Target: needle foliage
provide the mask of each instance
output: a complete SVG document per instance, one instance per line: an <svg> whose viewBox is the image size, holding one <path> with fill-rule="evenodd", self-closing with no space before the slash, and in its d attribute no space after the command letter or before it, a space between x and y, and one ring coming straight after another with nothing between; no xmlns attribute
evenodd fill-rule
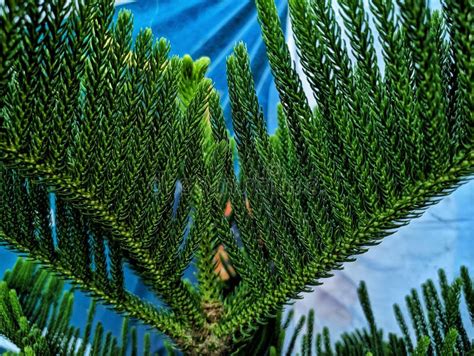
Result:
<svg viewBox="0 0 474 356"><path fill-rule="evenodd" d="M359 301L367 322L367 327L344 333L333 342L328 327L323 327L320 333L314 333L315 319L315 310L311 308L307 315L302 315L296 323L293 331L288 335L288 328L294 317L295 311L291 308L282 322L280 314L271 322L263 327L254 335L253 339L239 350L239 355L289 355L298 354L304 356L360 355L371 356L410 355L471 355L473 351L472 341L470 341L466 331L468 324L474 323L472 311L474 304L470 296L473 292L472 281L466 267L462 267L460 275L453 283L448 283L444 270L438 270L439 282L438 287L430 278L420 287L421 299L418 290L414 289L405 298L409 320L405 317L401 307L397 303L393 306L395 317L400 328L400 335L391 332L385 337L383 330L377 326L365 282L361 282L358 289ZM470 320L461 318L461 293L470 316ZM316 324L324 323L324 320L317 320ZM299 336L299 351L296 342ZM316 305L316 311L320 308Z"/></svg>
<svg viewBox="0 0 474 356"><path fill-rule="evenodd" d="M129 347L131 355L137 355L137 342L136 327L129 328L129 320L125 317L122 328L122 337L120 341L110 332L105 331L101 322L94 323L96 304L92 300L88 313L87 323L84 330L74 327L71 322L74 304L74 290L64 291L64 282L49 271L40 269L30 261L18 259L12 270L7 270L0 284L0 326L1 334L13 342L20 348L22 355L104 355L125 355ZM144 335L143 355L151 355L150 346L150 333ZM130 346L128 342L129 338L133 339Z"/></svg>
<svg viewBox="0 0 474 356"><path fill-rule="evenodd" d="M373 245L407 223L467 179L474 172L473 9L472 0L445 0L442 12L429 10L425 0L371 0L370 5L378 36L372 30L362 0L339 0L344 25L341 29L331 4L325 0L289 0L290 14L300 62L318 104L311 109L287 47L273 0L257 0L258 17L280 100L278 130L270 135L257 98L245 44L238 44L226 63L234 136L226 128L219 97L205 73L209 60L171 57L169 44L145 29L132 41L132 13L123 10L113 22L113 0L5 0L0 13L0 241L11 249L24 253L113 309L167 335L178 348L190 354L227 354L250 337L288 302ZM223 245L239 278L230 289L214 273L214 253ZM163 304L156 306L128 291L124 282L124 268L130 268ZM192 263L197 267L197 283L192 285L182 274ZM381 43L383 67L378 65L375 41ZM230 203L232 214L223 214Z"/></svg>

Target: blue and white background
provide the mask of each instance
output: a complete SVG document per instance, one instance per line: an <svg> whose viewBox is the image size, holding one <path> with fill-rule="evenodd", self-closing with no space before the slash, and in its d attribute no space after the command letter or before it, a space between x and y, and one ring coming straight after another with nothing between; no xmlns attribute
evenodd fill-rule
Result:
<svg viewBox="0 0 474 356"><path fill-rule="evenodd" d="M378 325L388 331L398 331L392 311L392 303L404 304L404 297L411 288L416 288L428 278L436 279L438 268L444 268L451 279L457 274L462 264L474 269L474 182L469 182L439 203L427 210L424 216L383 241L381 245L372 248L353 263L346 265L344 271L338 271L313 293L308 293L294 305L297 317L308 312L309 308L316 308L316 330L321 330L322 326L329 326L333 335L366 325L358 303L356 289L360 280L366 281ZM266 115L269 131L274 132L276 125L276 106L278 99L265 53L265 46L261 39L253 0L234 1L230 0L117 0L116 9L127 8L133 11L135 22L134 35L142 28L151 27L156 37L165 37L171 42L172 54L189 54L194 58L205 56L211 57L211 65L208 75L214 80L216 88L221 92L227 122L230 127L230 117L225 70L225 61L237 41L244 41L248 47L260 102ZM119 317L104 308L99 308L97 316L107 329L119 332L121 322ZM74 322L78 325L84 325L89 301L82 293L77 293L74 316ZM288 42L297 63L297 59L288 19L286 0L276 0L280 15L288 37ZM0 275L6 269L12 267L17 256L5 249L0 249ZM137 294L147 297L147 291L130 272L126 279L128 287ZM431 1L431 7L440 8L439 1ZM159 340L156 336L152 344L159 345ZM0 338L0 351L3 342ZM9 346L3 341L4 348Z"/></svg>

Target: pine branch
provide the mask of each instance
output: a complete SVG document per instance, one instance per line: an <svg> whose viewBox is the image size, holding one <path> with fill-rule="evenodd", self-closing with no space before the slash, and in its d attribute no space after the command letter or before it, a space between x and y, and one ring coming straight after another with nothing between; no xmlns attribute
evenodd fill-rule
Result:
<svg viewBox="0 0 474 356"><path fill-rule="evenodd" d="M461 177L470 175L474 166L474 151L459 161L457 165L449 170L445 175L434 180L428 180L419 184L411 195L399 200L394 207L382 211L368 224L341 239L338 251L327 252L312 263L307 265L301 276L293 276L288 282L278 285L274 290L260 298L254 303L222 323L219 329L219 333L244 332L246 328L252 328L254 318L263 318L265 314L272 314L276 305L285 303L287 299L295 296L295 292L307 285L327 276L329 271L340 268L341 264L355 254L365 252L364 246L377 244L380 239L392 233L394 229L407 224L409 219L422 214L421 209L434 204L439 197L448 194L460 184ZM433 192L438 192L437 196L433 196Z"/></svg>
<svg viewBox="0 0 474 356"><path fill-rule="evenodd" d="M224 353L230 349L229 339L241 345L285 303L352 259L417 216L473 174L474 156L472 70L472 5L469 0L444 3L444 17L428 9L425 1L399 0L400 16L396 18L394 5L389 0L371 0L383 52L385 72L380 73L367 16L360 0L341 0L344 29L340 27L330 3L324 0L290 1L290 13L300 60L318 105L311 110L285 41L274 0L256 0L259 20L280 99L277 134L270 136L258 101L246 46L239 44L228 60L228 77L235 138L229 138L217 94L204 76L209 59L169 58L169 44L163 40L155 42L151 30L142 30L132 44L132 16L123 11L113 25L113 1L104 0L74 3L58 0L41 2L30 0L22 4L9 0L2 6L0 36L2 52L0 145L2 210L2 240L12 248L25 252L120 311L167 332L184 351ZM454 337L457 349L466 350L469 345L455 309L461 285L450 286L443 282L443 299L453 311L444 316L434 289L428 285L422 294L432 302L432 313L423 318L417 295L410 296L411 312L417 326L418 343L407 347L415 353L451 348ZM123 263L127 263L171 311L157 310L124 290ZM214 253L222 246L238 276L232 285L222 284L214 272ZM344 340L352 344L359 337L381 351L381 336L368 312L370 305L362 290L370 328ZM199 286L193 286L181 277L196 256ZM328 331L317 337L317 349L333 354ZM453 324L457 328L442 347L439 342ZM102 349L103 330L92 343ZM401 349L401 340L391 336L391 345ZM351 46L347 49L341 34L345 30ZM238 178L233 168L237 159L241 169ZM427 332L433 335L436 345L425 338ZM267 351L273 353L282 349L277 345ZM308 353L308 334L303 351ZM49 211L55 203L55 216Z"/></svg>
<svg viewBox="0 0 474 356"><path fill-rule="evenodd" d="M0 233L3 241L9 247L23 253L27 253L33 258L41 262L95 297L113 306L119 311L151 325L155 324L159 328L164 330L168 329L170 334L176 334L177 337L186 338L181 322L171 313L156 308L124 290L119 290L116 285L112 287L107 276L107 266L102 261L102 267L96 262L92 271L92 262L90 254L95 254L93 258L106 259L105 254L90 250L87 231L83 227L88 225L86 220L80 219L75 211L70 209L70 205L58 200L56 202L57 214L56 236L59 248L50 249L53 243L53 230L47 225L50 220L49 214L51 207L43 201L47 196L47 192L43 191L36 185L29 185L30 181L21 179L13 171L2 168L1 174L2 182L0 193L2 205L2 226ZM42 219L35 218L39 213L45 214ZM93 239L95 243L104 241ZM37 228L46 225L41 231Z"/></svg>
<svg viewBox="0 0 474 356"><path fill-rule="evenodd" d="M33 263L19 258L12 270L7 270L0 284L0 312L2 316L0 324L0 333L15 343L20 349L23 355L32 350L33 354L50 355L75 355L82 356L86 354L105 355L115 352L126 352L127 343L122 340L122 346L118 347L116 339L109 331L104 339L103 327L100 322L94 325L96 305L93 301L89 309L87 323L83 332L79 329L71 325L74 294L73 290L64 291L64 283L54 275L44 269L40 269ZM122 330L125 341L131 335L125 326ZM136 342L132 347L132 353L136 353L137 347ZM129 322L125 318L124 326ZM146 333L145 339L151 335ZM132 329L132 338L134 333Z"/></svg>
<svg viewBox="0 0 474 356"><path fill-rule="evenodd" d="M354 354L361 355L375 355L379 356L392 355L427 355L468 354L472 352L472 345L467 339L467 343L462 343L462 335L465 331L463 323L457 320L460 313L460 304L459 293L461 286L465 288L465 281L468 287L472 282L458 279L451 285L445 285L446 281L444 271L440 270L440 285L438 289L430 279L422 284L424 306L420 301L417 290L413 289L406 299L411 320L411 327L415 330L416 340L413 340L407 323L399 305L394 305L395 316L402 332L402 337L391 332L386 339L383 335L383 331L377 326L365 283L361 282L358 289L359 301L366 318L368 328L358 329L348 332L344 332L337 340L332 341L329 336L329 330L324 327L323 332L316 335L318 355L327 356L333 354L333 345L338 355ZM434 314L439 307L439 317L446 319L449 314L454 314L455 318L448 322L443 330L439 329L441 325L437 322L429 325L424 322L426 317ZM445 290L453 298L440 302L437 296L437 289ZM308 337L301 339L303 355L311 355L308 351L308 347L303 345ZM311 310L308 314L307 326L309 331L314 320L310 321ZM466 267L461 267L461 275L467 273ZM321 344L324 339L325 349L324 351ZM290 339L290 348L294 340ZM438 303L438 307L432 307ZM311 336L311 332L305 336ZM428 289L430 293L425 293ZM463 294L467 298L468 294Z"/></svg>
<svg viewBox="0 0 474 356"><path fill-rule="evenodd" d="M128 292L118 297L108 292L98 280L88 279L83 279L67 268L62 264L48 260L48 257L27 246L20 244L16 238L12 238L0 231L0 237L7 243L9 248L13 248L16 252L26 253L32 258L39 261L45 266L80 288L85 292L106 304L112 306L118 313L122 313L132 318L154 327L159 330L175 338L186 338L185 333L178 318L165 310L161 310L149 304L144 302L139 298Z"/></svg>
<svg viewBox="0 0 474 356"><path fill-rule="evenodd" d="M409 169L412 175L400 181L397 169L405 164L399 147L390 147L395 141L387 135L392 133L386 129L394 123L380 121L376 100L372 102L364 99L373 90L381 100L390 92L374 83L380 79L373 80L374 61L370 59L370 41L355 3L345 5L346 26L354 38L366 38L360 47L354 48L361 61L368 60L352 70L346 52L340 41L340 33L331 10L324 2L313 1L314 13L294 2L291 7L296 24L295 31L307 72L313 72L309 65L311 56L303 54L306 49L310 50L320 43L306 43L307 39L323 40L326 45L322 49L339 77L338 88L347 95L341 97L342 108L346 110L347 121L340 121L332 127L338 136L348 122L352 122L354 131L361 136L359 142L353 139L340 142L343 147L341 160L337 145L323 148L324 138L315 134L319 131L328 131L332 128L325 123L332 115L345 116L335 107L323 107L329 117L324 117L325 112L317 109L313 115L306 110L306 99L301 90L301 83L294 70L281 31L277 12L273 2L263 0L256 3L270 62L297 154L297 175L305 179L314 171L310 157L320 157L315 176L316 183L324 183L315 190L322 193L301 196L297 203L306 208L308 202L316 204L326 201L328 218L332 223L337 222L332 230L324 231L314 237L320 243L313 253L317 257L306 262L301 270L285 278L282 283L276 283L264 275L261 281L272 290L261 295L261 290L248 292L247 299L255 302L249 307L237 302L217 332L223 334L240 332L244 337L253 327L253 320L260 320L273 313L275 305L295 296L307 285L327 276L330 270L341 267L343 262L351 260L350 256L366 251L364 247L376 244L383 238L421 214L422 210L453 190L473 172L474 162L472 149L461 150L451 156L448 144L435 144L431 141L448 140L448 131L440 128L446 124L446 113L437 111L438 105L429 106L432 113L425 106L433 104L434 97L427 99L423 95L435 95L442 101L444 91L437 78L441 70L436 50L424 46L427 42L419 36L431 36L428 22L424 19L432 13L422 4L402 7L403 31L384 24L390 16L380 17L380 28L403 35L403 47L409 42L407 50L409 67L406 72L408 86L400 88L402 97L411 97L414 110L406 115L419 128L408 138L417 151L414 161ZM245 127L249 122L235 110L234 116L237 138L240 158L252 162L256 161L246 153L252 142L251 130ZM245 107L244 92L250 92L239 81L238 76L231 74L229 87L238 94L233 99L237 108ZM308 29L312 15L322 20L320 33L311 33ZM328 172L343 172L347 163L355 160L354 175L335 176ZM310 220L309 224L322 221L309 209L303 208ZM259 205L269 206L265 199L255 196L253 204L258 212ZM357 217L351 214L350 205L362 207ZM365 176L357 172L365 160L368 164ZM232 74L239 62L230 60L228 71ZM281 221L276 216L279 207L272 206L273 221ZM344 189L352 181L358 192ZM333 162L332 169L322 166L327 162ZM284 242L285 234L279 233L279 239ZM437 130L428 125L441 125ZM305 192L313 192L304 185ZM421 89L425 84L433 87ZM236 59L240 49L236 47Z"/></svg>
<svg viewBox="0 0 474 356"><path fill-rule="evenodd" d="M202 323L202 315L197 306L187 302L190 293L180 279L181 275L167 268L159 268L160 258L164 251L152 251L138 237L145 231L155 231L156 217L150 217L163 203L152 198L140 199L141 195L149 191L158 167L153 159L160 150L160 137L155 135L158 130L155 109L165 115L170 110L166 105L178 107L177 91L163 92L169 103L157 109L154 97L169 86L160 83L170 81L166 74L179 77L181 73L176 61L166 62L168 47L161 42L153 44L150 31L145 31L140 34L131 53L130 48L131 21L129 13L122 12L116 26L109 30L113 8L110 2L102 1L93 9L83 5L73 9L71 15L66 18L68 10L59 4L51 16L56 21L60 37L65 38L64 33L71 32L71 41L58 44L54 41L42 42L32 33L29 42L32 52L31 57L22 57L21 66L14 69L20 76L11 83L15 86L14 92L21 91L37 101L39 113L25 112L7 117L8 138L2 141L2 162L21 170L23 174L33 177L40 176L43 182L55 187L55 193L68 199L80 212L93 216L94 222L109 232L109 237L122 249L122 253L147 284L172 307L183 312L191 323ZM202 82L188 99L192 99L190 106L173 112L178 119L173 126L181 125L179 118L184 115L189 121L174 139L173 147L189 147L187 142L203 134L193 128L203 117L210 86L203 80L202 68L201 75L194 79ZM50 88L54 98L66 88L64 84L72 82L73 86L65 105L56 109L50 99L42 97L49 87L32 86L28 81L36 68L30 62L39 61L42 55L39 51L51 51L59 45L77 62L57 62L50 56L40 63L45 67L39 85L57 85L59 89ZM46 3L43 7L28 7L23 14L27 25L36 26L36 21L41 22L41 12L48 12ZM178 150L174 163L170 168L177 173L177 162L184 157L199 156L200 150ZM120 108L133 112L129 125L123 128L119 125L123 119ZM176 238L168 239L173 247L182 237L181 224L173 234ZM107 82L119 99L116 103L105 92ZM46 35L55 37L56 31L51 25L44 24ZM117 136L125 141L113 142L111 133L119 128ZM31 118L31 126L21 127L22 118ZM56 133L51 140L44 136L45 129ZM123 147L123 151L111 156L114 146ZM188 161L185 165L186 169L196 166L198 162ZM69 114L64 116L51 114L61 109ZM49 116L65 122L49 122ZM167 177L163 188L171 186ZM84 57L85 48L93 54ZM11 98L10 105L21 98ZM71 72L78 73L76 78L71 77ZM140 91L144 83L147 90ZM171 271L175 279L168 278ZM170 174L169 169L162 173ZM182 175L189 175L187 170ZM130 85L123 84L128 80Z"/></svg>
<svg viewBox="0 0 474 356"><path fill-rule="evenodd" d="M97 223L105 227L110 233L113 238L121 244L123 249L129 253L129 256L135 264L134 267L139 268L147 273L142 275L147 283L154 286L159 293L168 293L171 291L162 287L166 282L163 272L157 267L155 261L156 257L152 256L149 250L145 249L139 241L132 234L126 225L120 223L115 215L109 213L107 209L96 200L88 192L74 184L68 176L54 173L54 169L50 166L39 164L21 154L15 154L15 166L20 167L23 172L27 171L29 176L40 176L50 184L55 187L55 193L61 196L65 196L76 208L85 212L89 215L93 215ZM178 283L175 287L173 295L168 297L173 298L178 298L178 293L182 293L181 299L185 300L186 290L184 286ZM192 314L192 307L190 307L190 311ZM174 305L171 300L170 305Z"/></svg>

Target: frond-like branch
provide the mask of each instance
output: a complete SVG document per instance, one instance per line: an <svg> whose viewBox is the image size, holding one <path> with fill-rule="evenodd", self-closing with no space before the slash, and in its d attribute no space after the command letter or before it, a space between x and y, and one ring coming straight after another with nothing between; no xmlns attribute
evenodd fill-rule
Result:
<svg viewBox="0 0 474 356"><path fill-rule="evenodd" d="M69 2L65 0L27 1L6 0L0 13L0 87L1 240L11 248L27 253L113 307L168 334L185 351L220 354L231 350L230 339L240 347L253 332L277 313L284 303L329 276L331 271L389 235L464 182L474 171L473 13L472 0L445 1L442 14L429 9L425 1L399 0L397 8L390 0L370 0L377 31L373 33L362 0L339 0L343 24L339 24L329 0L289 0L289 7L298 55L317 104L312 110L291 58L274 0L256 0L258 15L280 101L277 132L270 135L259 104L245 44L238 44L226 64L235 137L228 136L219 97L205 75L210 60L170 57L166 40L155 41L150 29L142 30L132 42L132 16L124 10L113 23L113 2L108 0ZM166 306L159 310L129 293L124 286L124 265L128 264ZM236 275L230 282L220 281L214 269L216 251L225 251ZM430 341L423 338L429 324L420 321L416 352L430 349ZM183 279L183 272L196 261L198 287ZM378 65L374 44L377 33L382 50L383 66ZM416 297L412 296L412 314L419 314ZM319 342L329 343L327 333L318 337ZM346 33L350 45L347 49L342 33Z"/></svg>
<svg viewBox="0 0 474 356"><path fill-rule="evenodd" d="M360 1L342 1L342 13L355 59L351 61L341 38L341 32L330 4L323 0L290 1L290 10L296 42L304 70L314 91L317 105L313 112L309 110L300 79L293 67L285 42L274 1L260 0L256 4L271 66L284 111L279 130L284 133L287 128L295 153L290 186L293 203L270 204L268 193L262 196L263 188L251 186L248 192L260 238L264 243L263 255L258 260L255 246L244 245L245 251L256 259L248 260L260 271L271 265L273 269L268 278L265 273L258 279L263 287L257 290L248 289L245 298L234 300L218 333L239 333L244 337L255 328L255 320L263 320L274 312L275 306L297 296L306 286L317 283L355 255L366 251L366 247L379 243L381 239L419 215L428 207L453 190L474 172L474 158L472 124L467 124L473 114L464 98L470 97L465 88L460 89L454 76L449 84L442 81L444 68L440 51L444 46L456 46L455 42L440 38L439 16L428 9L424 2L406 2L400 4L401 22L392 15L393 9L387 1L373 1L372 8L382 10L377 16L386 68L383 77L376 63L371 34ZM258 116L258 105L244 95L252 91L246 73L234 74L239 67L248 68L242 46L237 46L228 66L229 80L239 156L245 179L260 179L274 188L270 195L278 196L289 178L281 169L281 163L272 165L273 156L264 152L263 139L248 113ZM457 23L468 31L463 13L453 4L446 23ZM286 244L296 245L299 239L307 242L297 247L301 260L292 264L292 251ZM462 125L467 136L452 136L450 125ZM311 239L306 239L301 228L289 234L285 228L304 225ZM458 88L452 104L446 94L447 86ZM461 36L465 42L462 46L472 55L471 38ZM286 261L295 269L279 275ZM456 105L456 118L450 117L447 108ZM272 176L265 173L266 166L274 168ZM296 220L298 216L308 219L306 223ZM257 214L261 208L268 216ZM257 164L248 174L250 164ZM259 222L266 229L259 229Z"/></svg>
<svg viewBox="0 0 474 356"><path fill-rule="evenodd" d="M21 350L21 354L42 355L72 355L83 356L87 354L102 355L113 353L124 354L127 350L127 340L130 334L136 338L136 328L128 329L129 319L124 319L122 330L122 345L118 344L117 338L110 332L105 333L101 322L94 324L94 317L96 304L92 301L88 314L87 323L83 331L73 326L71 321L74 305L74 290L65 291L63 282L50 272L40 269L32 262L19 259L12 270L7 270L0 284L0 333L13 342ZM144 344L144 353L150 352L150 345ZM131 349L132 354L137 352L136 342ZM150 333L145 333L145 340L149 339Z"/></svg>

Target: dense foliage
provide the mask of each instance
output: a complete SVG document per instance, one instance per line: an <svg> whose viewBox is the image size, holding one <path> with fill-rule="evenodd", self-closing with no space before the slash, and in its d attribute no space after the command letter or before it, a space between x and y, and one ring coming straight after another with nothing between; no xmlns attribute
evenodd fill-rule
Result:
<svg viewBox="0 0 474 356"><path fill-rule="evenodd" d="M382 330L377 326L365 283L361 282L358 290L359 300L368 324L367 328L342 334L333 346L328 328L324 327L322 333L315 334L315 311L311 308L308 314L301 316L292 332L288 335L288 330L295 313L291 308L283 320L281 311L253 334L251 339L235 346L234 355L293 355L296 351L297 340L303 331L300 356L311 356L314 350L317 355L404 355L408 353L418 355L439 355L470 354L473 348L461 316L461 290L472 322L474 324L474 288L467 268L462 266L460 276L450 285L443 269L438 270L439 288L430 279L422 285L423 306L417 290L413 289L406 297L407 308L412 325L413 333L409 328L400 306L395 303L394 310L402 336L389 332L387 340ZM0 284L0 332L19 347L24 355L137 355L140 349L143 355L180 355L167 340L162 347L151 346L150 332L145 332L142 347L138 347L137 329L130 327L128 318L124 318L120 343L110 331L106 332L100 321L94 325L95 302L91 303L85 328L81 330L71 325L71 317L74 305L74 290L64 291L64 283L50 272L38 269L34 263L19 258L12 270L7 270Z"/></svg>
<svg viewBox="0 0 474 356"><path fill-rule="evenodd" d="M301 316L291 334L287 336L287 330L295 312L291 309L282 323L280 313L277 319L261 328L254 336L239 352L243 355L286 355L299 354L303 356L311 356L315 353L319 356L346 355L386 356L391 355L458 355L473 354L473 343L469 339L466 329L467 323L462 319L460 306L461 289L471 322L474 323L474 291L467 267L462 267L460 275L453 283L449 284L444 270L439 269L439 287L437 288L432 280L428 280L421 286L422 302L416 289L412 289L405 299L411 324L411 330L399 304L392 307L401 332L401 336L390 332L386 338L382 329L377 326L365 283L361 282L358 289L359 300L367 322L367 327L344 333L332 342L329 329L325 326L320 334L314 332L315 314L312 308L307 315ZM297 337L302 334L300 350L296 349Z"/></svg>
<svg viewBox="0 0 474 356"><path fill-rule="evenodd" d="M289 0L291 20L301 63L318 105L311 110L289 53L273 0L257 0L257 10L280 100L278 132L269 134L258 102L246 47L239 43L227 63L234 138L228 136L218 95L204 76L209 61L170 57L166 40L155 40L147 28L132 42L132 15L124 10L113 23L113 2L108 0L6 0L0 13L0 175L0 240L10 248L25 253L116 310L168 335L183 351L196 354L225 354L247 339L288 301L379 241L457 187L474 172L473 9L472 0L445 0L443 13L430 11L425 1L399 0L398 7L389 0L370 1L381 45L384 71L379 68L372 33L362 0L339 0L350 48L346 47L332 7L326 0ZM129 266L165 305L155 306L130 293L124 286L124 265ZM223 245L239 278L230 289L214 273L214 255L219 245ZM181 277L192 262L198 267L196 286ZM233 167L236 159L240 165L238 175ZM228 203L232 214L222 214Z"/></svg>
<svg viewBox="0 0 474 356"><path fill-rule="evenodd" d="M109 332L105 332L101 322L94 324L94 317L96 306L95 302L91 303L88 315L88 323L83 331L71 325L71 321L74 304L74 292L70 290L64 291L64 282L46 270L40 270L30 261L19 259L12 270L7 270L0 284L0 332L19 347L22 353L26 355L84 355L88 354L99 355L125 355L129 346L129 337L132 341L130 348L131 354L137 355L137 335L136 328L130 328L128 319L124 319L121 342ZM150 334L145 334L143 345L143 355L151 355Z"/></svg>

